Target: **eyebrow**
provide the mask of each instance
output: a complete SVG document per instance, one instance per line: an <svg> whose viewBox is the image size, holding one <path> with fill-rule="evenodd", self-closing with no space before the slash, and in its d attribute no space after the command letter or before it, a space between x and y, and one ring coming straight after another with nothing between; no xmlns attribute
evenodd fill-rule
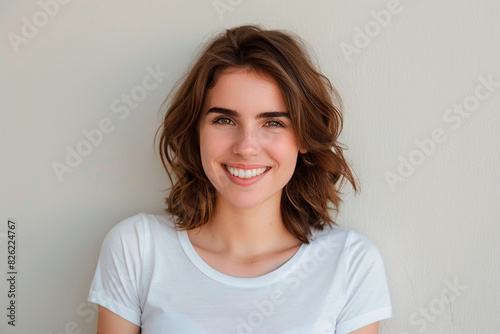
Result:
<svg viewBox="0 0 500 334"><path fill-rule="evenodd" d="M210 113L218 113L234 117L239 117L241 116L237 111L225 108L218 107L214 107L209 109L206 113L207 116ZM291 119L291 118L290 114L286 112L274 111L272 112L267 112L259 113L256 117L257 119L266 118L272 118L285 117L289 119Z"/></svg>

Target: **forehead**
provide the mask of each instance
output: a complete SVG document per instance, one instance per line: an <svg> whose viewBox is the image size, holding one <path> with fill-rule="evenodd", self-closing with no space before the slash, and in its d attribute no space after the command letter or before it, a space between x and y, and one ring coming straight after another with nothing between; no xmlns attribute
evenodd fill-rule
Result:
<svg viewBox="0 0 500 334"><path fill-rule="evenodd" d="M218 77L214 86L207 93L205 101L204 111L214 107L221 107L243 111L247 110L264 111L269 109L285 111L286 108L281 89L274 78L264 73L248 69L240 69L230 68L223 71Z"/></svg>

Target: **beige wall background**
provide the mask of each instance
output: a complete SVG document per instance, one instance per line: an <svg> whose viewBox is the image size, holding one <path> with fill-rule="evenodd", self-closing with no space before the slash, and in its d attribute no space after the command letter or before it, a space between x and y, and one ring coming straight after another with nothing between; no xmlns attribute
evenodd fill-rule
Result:
<svg viewBox="0 0 500 334"><path fill-rule="evenodd" d="M303 37L315 52L321 68L339 90L345 102L345 128L341 139L350 149L346 152L362 183L362 192L355 197L348 188L338 223L363 233L378 245L385 258L395 317L382 323L380 333L402 334L425 333L499 333L499 278L500 162L500 33L498 1L430 0L271 1L257 0L128 1L30 0L0 2L1 35L0 190L0 332L5 333L94 333L96 324L96 308L86 300L102 241L108 230L119 221L138 212L162 213L167 179L153 150L153 135L159 124L158 108L170 89L184 73L201 41L225 28L248 23L293 31ZM10 304L7 259L9 218L16 223L15 327L7 325Z"/></svg>

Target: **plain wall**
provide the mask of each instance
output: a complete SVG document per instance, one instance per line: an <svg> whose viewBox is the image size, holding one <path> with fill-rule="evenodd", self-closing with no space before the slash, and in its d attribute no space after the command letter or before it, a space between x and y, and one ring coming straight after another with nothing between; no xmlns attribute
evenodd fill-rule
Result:
<svg viewBox="0 0 500 334"><path fill-rule="evenodd" d="M159 106L179 78L184 74L201 42L226 28L248 23L293 31L309 43L322 70L338 89L345 103L345 127L340 140L350 148L345 152L361 182L361 192L356 196L347 188L338 223L365 234L379 246L385 260L395 317L382 322L380 333L499 333L500 291L497 286L499 274L500 214L499 176L500 34L498 1L363 0L347 1L240 1L236 0L150 1L78 1L0 1L1 38L0 196L0 318L1 333L95 333L96 307L86 301L103 237L114 224L139 212L162 214L168 181L153 147L153 136L160 123ZM7 219L16 220L16 327L8 326ZM84 132L100 127L108 131L89 145ZM162 72L153 80L142 83L150 71ZM67 152L78 149L86 154L80 160ZM129 107L123 99L134 93ZM53 166L61 168L59 178Z"/></svg>

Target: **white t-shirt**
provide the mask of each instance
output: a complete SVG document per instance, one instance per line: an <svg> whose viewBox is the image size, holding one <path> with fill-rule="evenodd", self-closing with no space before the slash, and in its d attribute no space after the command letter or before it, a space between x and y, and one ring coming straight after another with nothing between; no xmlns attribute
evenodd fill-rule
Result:
<svg viewBox="0 0 500 334"><path fill-rule="evenodd" d="M175 231L172 217L140 213L117 224L108 234L104 240L94 279L89 294L89 301L99 304L142 328L142 334L177 333L181 334L196 333L224 334L243 333L289 334L328 333L345 334L377 321L392 317L392 310L385 271L380 252L374 244L362 235L339 227L315 232L310 244L303 244L291 259L273 272L255 278L237 278L220 273L206 264L195 251L185 231Z"/></svg>

